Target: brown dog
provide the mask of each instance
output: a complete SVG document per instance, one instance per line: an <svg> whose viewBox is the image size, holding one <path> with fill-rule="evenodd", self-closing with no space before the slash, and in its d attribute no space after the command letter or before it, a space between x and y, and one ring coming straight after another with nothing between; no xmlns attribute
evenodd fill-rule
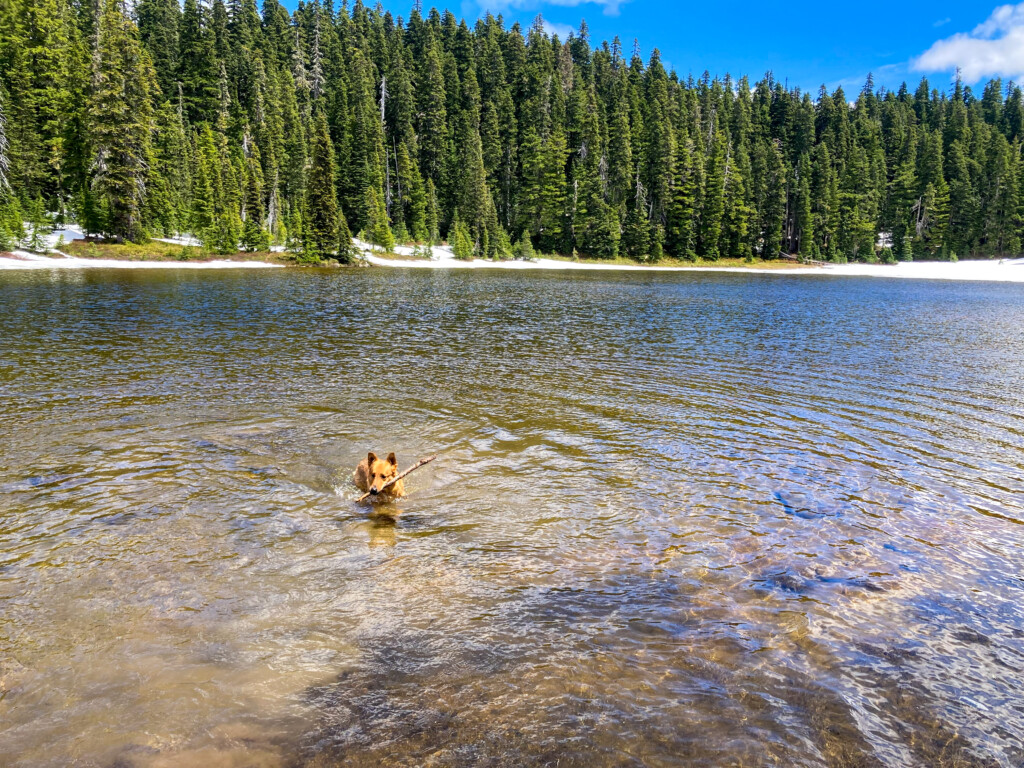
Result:
<svg viewBox="0 0 1024 768"><path fill-rule="evenodd" d="M353 479L356 485L361 491L370 493L374 500L400 498L405 496L404 480L400 480L385 490L382 490L384 485L398 474L397 458L393 452L389 454L386 460L381 460L371 451L365 460L360 463L354 472Z"/></svg>

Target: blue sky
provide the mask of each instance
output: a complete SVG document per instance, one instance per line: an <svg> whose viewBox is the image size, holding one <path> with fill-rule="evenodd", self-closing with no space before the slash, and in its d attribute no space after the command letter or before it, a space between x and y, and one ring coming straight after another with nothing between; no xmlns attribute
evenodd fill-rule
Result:
<svg viewBox="0 0 1024 768"><path fill-rule="evenodd" d="M528 25L540 12L552 30L563 35L586 18L594 43L619 35L627 52L638 38L645 61L654 47L660 48L664 60L684 77L691 72L698 77L706 68L713 74L749 75L755 80L770 68L779 79L814 93L823 82L830 90L841 84L848 93L859 89L870 71L878 84L895 89L904 79L913 86L925 74L934 86L945 88L958 64L971 84L997 75L1024 83L1024 4L1002 6L980 2L864 0L858 3L833 4L801 0L785 3L751 1L683 3L654 0L454 0L448 3L423 1L424 7L450 8L457 16L473 19L489 11ZM408 16L413 0L386 0L382 5L396 15Z"/></svg>

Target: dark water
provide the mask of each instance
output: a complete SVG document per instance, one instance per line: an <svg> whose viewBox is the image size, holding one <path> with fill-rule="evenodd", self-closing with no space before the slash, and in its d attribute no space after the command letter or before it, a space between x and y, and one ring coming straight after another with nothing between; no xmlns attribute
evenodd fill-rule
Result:
<svg viewBox="0 0 1024 768"><path fill-rule="evenodd" d="M1021 766L1024 758L1024 286L743 275L571 275L367 271L6 273L0 280L0 765L103 767L405 765ZM436 450L442 458L409 478L410 497L374 516L355 504L348 474L368 449L397 452L403 465Z"/></svg>

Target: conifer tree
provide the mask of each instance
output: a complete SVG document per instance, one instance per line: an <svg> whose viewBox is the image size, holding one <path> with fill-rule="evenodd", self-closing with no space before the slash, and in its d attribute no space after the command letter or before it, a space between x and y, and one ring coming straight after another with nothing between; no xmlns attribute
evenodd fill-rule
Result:
<svg viewBox="0 0 1024 768"><path fill-rule="evenodd" d="M155 113L155 130L153 140L150 192L147 196L145 217L148 229L170 235L187 230L189 226L191 178L188 141L181 113L169 102L164 102Z"/></svg>
<svg viewBox="0 0 1024 768"><path fill-rule="evenodd" d="M213 185L211 177L217 172L207 158L207 153L197 147L194 151L195 160L193 165L190 216L190 227L192 235L202 243L208 245L215 239L215 218Z"/></svg>
<svg viewBox="0 0 1024 768"><path fill-rule="evenodd" d="M468 225L460 219L458 210L456 209L453 215L454 217L449 236L449 242L453 253L456 258L462 260L471 260L474 254L474 246L472 237Z"/></svg>
<svg viewBox="0 0 1024 768"><path fill-rule="evenodd" d="M9 143L7 137L7 125L4 107L4 94L2 86L0 86L0 196L8 193L10 189L9 178L9 172L10 168L9 159Z"/></svg>
<svg viewBox="0 0 1024 768"><path fill-rule="evenodd" d="M264 226L265 214L263 188L263 176L259 148L253 145L246 163L246 191L244 203L244 219L241 240L241 244L244 250L256 252L261 252L269 250L269 235Z"/></svg>
<svg viewBox="0 0 1024 768"><path fill-rule="evenodd" d="M366 216L364 232L367 240L373 245L386 252L391 252L395 246L395 240L389 224L385 205L382 193L374 186L368 186L365 193L366 197L365 206Z"/></svg>
<svg viewBox="0 0 1024 768"><path fill-rule="evenodd" d="M436 189L433 180L428 178L426 184L426 217L427 243L434 244L440 242L440 233L438 203Z"/></svg>
<svg viewBox="0 0 1024 768"><path fill-rule="evenodd" d="M797 251L803 259L813 258L815 254L814 223L811 192L811 166L808 154L801 154L796 183L797 188L796 201L796 229Z"/></svg>
<svg viewBox="0 0 1024 768"><path fill-rule="evenodd" d="M215 35L208 17L196 0L184 0L179 39L180 51L177 57L178 67L177 79L181 84L181 97L185 112L190 122L195 123L213 120L219 106L218 71L215 48L216 44Z"/></svg>
<svg viewBox="0 0 1024 768"><path fill-rule="evenodd" d="M329 134L324 109L317 107L313 118L311 154L306 193L304 244L304 260L315 263L336 252L339 242L339 213L335 177L335 160L333 147Z"/></svg>
<svg viewBox="0 0 1024 768"><path fill-rule="evenodd" d="M338 231L337 260L344 264L352 262L357 257L358 252L354 245L351 232L344 214L340 213L338 219L339 224Z"/></svg>
<svg viewBox="0 0 1024 768"><path fill-rule="evenodd" d="M103 0L93 59L93 85L89 108L93 145L95 149L93 188L102 201L106 214L102 229L104 234L116 240L141 241L145 236L143 225L143 210L149 177L152 124L151 96L155 84L152 66L138 39L138 33L119 0Z"/></svg>
<svg viewBox="0 0 1024 768"><path fill-rule="evenodd" d="M726 175L726 141L723 132L719 130L715 133L710 151L706 173L706 190L703 201L699 242L699 255L708 260L718 260L720 252L720 240L725 209Z"/></svg>
<svg viewBox="0 0 1024 768"><path fill-rule="evenodd" d="M139 0L135 7L141 42L150 53L162 99L170 99L176 97L179 71L179 26L181 22L181 7L177 0Z"/></svg>
<svg viewBox="0 0 1024 768"><path fill-rule="evenodd" d="M0 86L0 251L10 251L17 247L22 235L22 227L20 213L16 199L11 193L9 181L9 160L8 153L9 149L4 108L3 88Z"/></svg>

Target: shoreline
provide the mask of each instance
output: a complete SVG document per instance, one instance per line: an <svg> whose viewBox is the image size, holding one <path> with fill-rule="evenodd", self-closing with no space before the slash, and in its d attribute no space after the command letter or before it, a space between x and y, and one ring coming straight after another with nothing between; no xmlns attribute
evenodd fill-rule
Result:
<svg viewBox="0 0 1024 768"><path fill-rule="evenodd" d="M354 243L361 252L362 264L391 269L472 270L631 272L680 273L721 273L796 276L862 277L1024 283L1024 259L902 262L895 264L871 264L857 263L810 266L782 264L758 267L699 265L655 265L569 261L560 259L538 258L529 262L521 261L457 260L448 246L431 247L431 258L401 258L412 256L414 248L400 245L393 250L397 258L378 256L369 244L356 239ZM21 270L106 268L111 269L280 269L290 265L263 260L225 257L204 261L178 260L95 258L68 255L59 251L44 255L22 250L0 254L0 271ZM70 226L50 236L56 244L58 234L69 240L82 239L77 227ZM165 243L192 245L188 238L158 239Z"/></svg>
<svg viewBox="0 0 1024 768"><path fill-rule="evenodd" d="M800 266L773 268L697 266L608 264L565 261L541 258L531 262L513 261L489 261L485 260L459 261L448 255L430 260L422 259L392 259L375 255L364 249L363 257L366 262L374 266L389 268L422 269L483 269L589 271L703 273L725 273L790 276L875 277L885 278L1024 283L1024 259L1008 260L967 260L955 262L901 262L894 264L830 264L822 266Z"/></svg>
<svg viewBox="0 0 1024 768"><path fill-rule="evenodd" d="M218 259L206 261L125 260L98 258L81 258L58 253L53 256L44 256L18 249L10 254L0 254L0 271L58 269L81 269L96 268L119 269L193 269L256 268L284 268L285 265L253 260L242 260Z"/></svg>

